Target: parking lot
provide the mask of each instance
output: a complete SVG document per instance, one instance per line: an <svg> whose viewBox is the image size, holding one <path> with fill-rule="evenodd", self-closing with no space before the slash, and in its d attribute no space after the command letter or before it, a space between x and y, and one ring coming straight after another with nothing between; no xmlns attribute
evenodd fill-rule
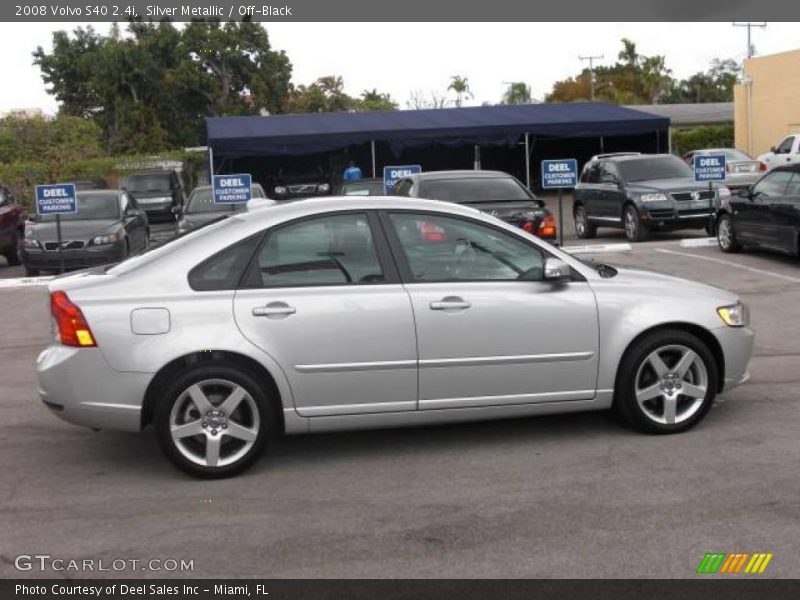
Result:
<svg viewBox="0 0 800 600"><path fill-rule="evenodd" d="M33 363L50 338L46 287L0 289L4 426L0 430L5 465L0 478L0 574L5 577L42 575L36 572L20 573L14 567L14 555L40 553L67 558L192 559L195 577L422 577L459 578L692 577L705 552L770 552L775 554L764 577L791 577L798 572L797 540L800 533L800 480L797 476L800 422L800 264L796 259L763 253L723 254L715 247L681 247L681 238L703 237L702 232L674 232L634 246L631 252L594 256L613 264L641 266L735 290L750 307L757 337L750 382L728 393L697 428L678 436L647 436L629 431L603 412L417 429L302 436L279 440L268 457L240 477L221 481L197 481L180 474L162 458L151 431L144 435L89 431L57 420L38 402ZM596 243L625 241L621 231L602 230ZM0 267L0 277L21 277L21 268ZM570 218L565 217L568 244L576 244ZM167 225L153 227L156 239L169 236ZM182 573L144 572L136 576L178 576Z"/></svg>

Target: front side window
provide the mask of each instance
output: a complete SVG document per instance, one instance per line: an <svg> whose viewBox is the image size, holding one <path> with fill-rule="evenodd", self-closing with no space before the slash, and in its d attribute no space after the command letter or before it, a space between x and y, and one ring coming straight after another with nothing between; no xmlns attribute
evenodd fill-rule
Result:
<svg viewBox="0 0 800 600"><path fill-rule="evenodd" d="M384 274L378 258L369 222L364 212L317 217L278 227L269 233L255 261L248 279L248 287L282 287L352 285L379 283L384 281Z"/></svg>
<svg viewBox="0 0 800 600"><path fill-rule="evenodd" d="M800 173L794 172L785 192L786 196L796 197L800 197Z"/></svg>
<svg viewBox="0 0 800 600"><path fill-rule="evenodd" d="M790 136L783 140L783 142L778 146L776 150L776 154L790 154L792 146L794 141L794 137Z"/></svg>
<svg viewBox="0 0 800 600"><path fill-rule="evenodd" d="M785 195L788 184L793 174L791 171L774 171L763 178L755 184L752 192L754 196L759 196L772 197Z"/></svg>
<svg viewBox="0 0 800 600"><path fill-rule="evenodd" d="M414 279L419 282L453 281L512 280L539 281L543 278L544 254L537 249L511 235L488 226L463 219L427 214L393 213L390 218Z"/></svg>

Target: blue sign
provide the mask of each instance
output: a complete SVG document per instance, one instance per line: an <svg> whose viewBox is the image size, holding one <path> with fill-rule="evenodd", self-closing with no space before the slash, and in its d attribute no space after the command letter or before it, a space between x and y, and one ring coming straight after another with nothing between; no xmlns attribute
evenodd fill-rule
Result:
<svg viewBox="0 0 800 600"><path fill-rule="evenodd" d="M542 182L543 189L564 188L572 188L576 186L578 177L578 172L577 161L574 159L559 159L555 160L543 160L541 164Z"/></svg>
<svg viewBox="0 0 800 600"><path fill-rule="evenodd" d="M421 173L422 170L420 165L401 165L399 166L385 166L383 171L384 175L384 189L387 194L397 181L409 175Z"/></svg>
<svg viewBox="0 0 800 600"><path fill-rule="evenodd" d="M245 203L251 199L252 195L252 179L250 174L231 174L227 175L213 175L213 198L215 204L222 204Z"/></svg>
<svg viewBox="0 0 800 600"><path fill-rule="evenodd" d="M59 183L61 184L37 185L35 189L36 205L37 213L41 215L56 214L73 214L78 213L75 185L71 183Z"/></svg>
<svg viewBox="0 0 800 600"><path fill-rule="evenodd" d="M693 161L694 175L694 179L699 182L706 181L724 181L726 177L726 158L724 154L709 154L707 155L694 155Z"/></svg>

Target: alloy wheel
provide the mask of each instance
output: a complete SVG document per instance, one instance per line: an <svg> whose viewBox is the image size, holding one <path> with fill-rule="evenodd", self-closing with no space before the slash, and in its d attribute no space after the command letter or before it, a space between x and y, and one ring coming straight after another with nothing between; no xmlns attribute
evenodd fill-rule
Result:
<svg viewBox="0 0 800 600"><path fill-rule="evenodd" d="M579 237L582 237L586 230L587 218L584 209L581 207L579 207L576 212L575 225L576 231Z"/></svg>
<svg viewBox="0 0 800 600"><path fill-rule="evenodd" d="M708 370L702 358L693 350L686 346L675 344L660 347L649 354L640 365L635 378L635 398L642 412L653 422L664 425L680 424L691 418L702 406L707 394L709 382Z"/></svg>
<svg viewBox="0 0 800 600"><path fill-rule="evenodd" d="M185 458L195 464L206 467L223 467L235 463L248 453L257 440L261 424L257 404L245 388L234 382L222 379L208 379L193 384L179 395L172 408L169 419L170 434L174 445Z"/></svg>
<svg viewBox="0 0 800 600"><path fill-rule="evenodd" d="M629 240L635 240L637 236L637 227L636 216L634 211L630 209L625 211L625 220L624 224L626 235Z"/></svg>
<svg viewBox="0 0 800 600"><path fill-rule="evenodd" d="M720 246L723 250L728 250L731 246L731 225L729 219L723 218L720 222L718 226L718 231L717 235Z"/></svg>

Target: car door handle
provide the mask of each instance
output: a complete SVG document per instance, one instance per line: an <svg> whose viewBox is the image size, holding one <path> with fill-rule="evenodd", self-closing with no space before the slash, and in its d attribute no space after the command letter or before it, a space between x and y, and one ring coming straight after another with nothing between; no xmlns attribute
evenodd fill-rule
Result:
<svg viewBox="0 0 800 600"><path fill-rule="evenodd" d="M296 308L282 302L274 302L261 307L254 307L252 310L252 315L258 317L289 316L296 313Z"/></svg>
<svg viewBox="0 0 800 600"><path fill-rule="evenodd" d="M448 296L439 301L432 301L429 306L431 310L464 310L471 307L471 303L462 299L463 298Z"/></svg>

